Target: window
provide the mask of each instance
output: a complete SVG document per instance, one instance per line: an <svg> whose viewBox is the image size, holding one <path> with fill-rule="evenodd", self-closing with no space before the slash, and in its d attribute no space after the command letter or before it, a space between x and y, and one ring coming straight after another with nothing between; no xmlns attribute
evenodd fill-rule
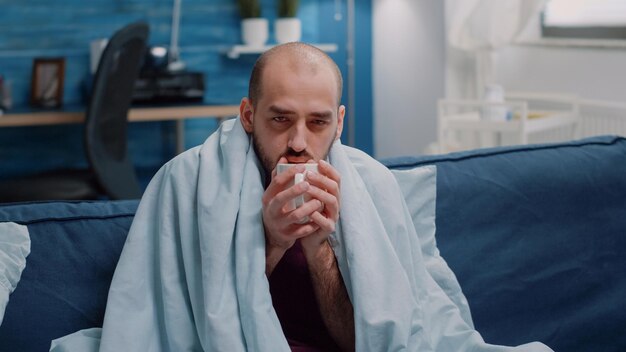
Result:
<svg viewBox="0 0 626 352"><path fill-rule="evenodd" d="M626 39L626 0L549 0L542 15L542 37L571 38L598 39Z"/></svg>

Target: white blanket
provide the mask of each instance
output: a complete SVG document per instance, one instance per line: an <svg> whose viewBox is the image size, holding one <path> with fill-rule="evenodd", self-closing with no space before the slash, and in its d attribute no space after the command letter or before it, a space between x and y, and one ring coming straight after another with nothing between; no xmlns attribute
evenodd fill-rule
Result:
<svg viewBox="0 0 626 352"><path fill-rule="evenodd" d="M164 166L152 180L140 204L112 282L99 349L105 351L290 351L273 307L265 271L265 243L261 212L261 198L264 191L260 165L239 119L228 121L201 146L187 151ZM328 159L342 176L340 222L330 241L354 308L357 351L504 351L513 350L542 351L550 349L537 343L513 349L485 344L479 334L464 322L457 308L430 276L425 268L418 239L400 190L392 174L384 167L363 153L335 142ZM97 349L99 332L91 330L53 341L52 352Z"/></svg>

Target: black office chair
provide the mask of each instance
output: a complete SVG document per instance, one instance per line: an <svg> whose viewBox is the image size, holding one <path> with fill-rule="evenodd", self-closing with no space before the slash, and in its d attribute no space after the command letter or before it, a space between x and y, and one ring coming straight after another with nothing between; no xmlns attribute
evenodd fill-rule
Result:
<svg viewBox="0 0 626 352"><path fill-rule="evenodd" d="M93 84L92 92L86 113L84 140L86 154L89 165L89 170L59 170L0 182L0 202L17 202L43 200L87 200L104 198L115 199L135 199L141 197L141 191L135 171L128 155L127 146L127 116L131 102L133 89L145 51L149 30L147 24L139 22L128 25L115 33L109 41L101 56Z"/></svg>

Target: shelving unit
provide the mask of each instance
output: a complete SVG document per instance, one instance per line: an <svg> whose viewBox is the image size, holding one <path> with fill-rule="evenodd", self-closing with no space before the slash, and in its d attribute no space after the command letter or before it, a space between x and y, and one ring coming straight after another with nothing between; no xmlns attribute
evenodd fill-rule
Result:
<svg viewBox="0 0 626 352"><path fill-rule="evenodd" d="M235 45L228 50L226 54L229 58L233 59L237 59L240 55L247 54L259 54L264 52L270 49L276 45L267 45L260 47L253 47L245 45ZM338 45L330 43L324 43L322 44L311 44L313 45L321 50L330 53L338 51Z"/></svg>
<svg viewBox="0 0 626 352"><path fill-rule="evenodd" d="M533 93L519 94L508 96L506 101L501 103L492 103L480 100L463 100L441 99L438 105L438 148L441 153L478 148L517 144L528 144L530 135L557 130L567 130L567 139L574 139L579 134L580 120L578 104L576 97ZM506 120L495 121L486 119L484 113L490 109L505 109L510 112L510 118ZM538 101L540 107L535 107Z"/></svg>

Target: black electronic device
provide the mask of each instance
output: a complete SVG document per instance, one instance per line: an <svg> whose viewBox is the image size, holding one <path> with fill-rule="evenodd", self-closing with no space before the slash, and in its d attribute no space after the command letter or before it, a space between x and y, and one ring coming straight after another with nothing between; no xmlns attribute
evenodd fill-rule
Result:
<svg viewBox="0 0 626 352"><path fill-rule="evenodd" d="M143 71L135 82L135 87L132 96L133 103L144 103L151 104L185 102L198 102L203 100L205 89L203 73L183 71L178 72L160 71Z"/></svg>

